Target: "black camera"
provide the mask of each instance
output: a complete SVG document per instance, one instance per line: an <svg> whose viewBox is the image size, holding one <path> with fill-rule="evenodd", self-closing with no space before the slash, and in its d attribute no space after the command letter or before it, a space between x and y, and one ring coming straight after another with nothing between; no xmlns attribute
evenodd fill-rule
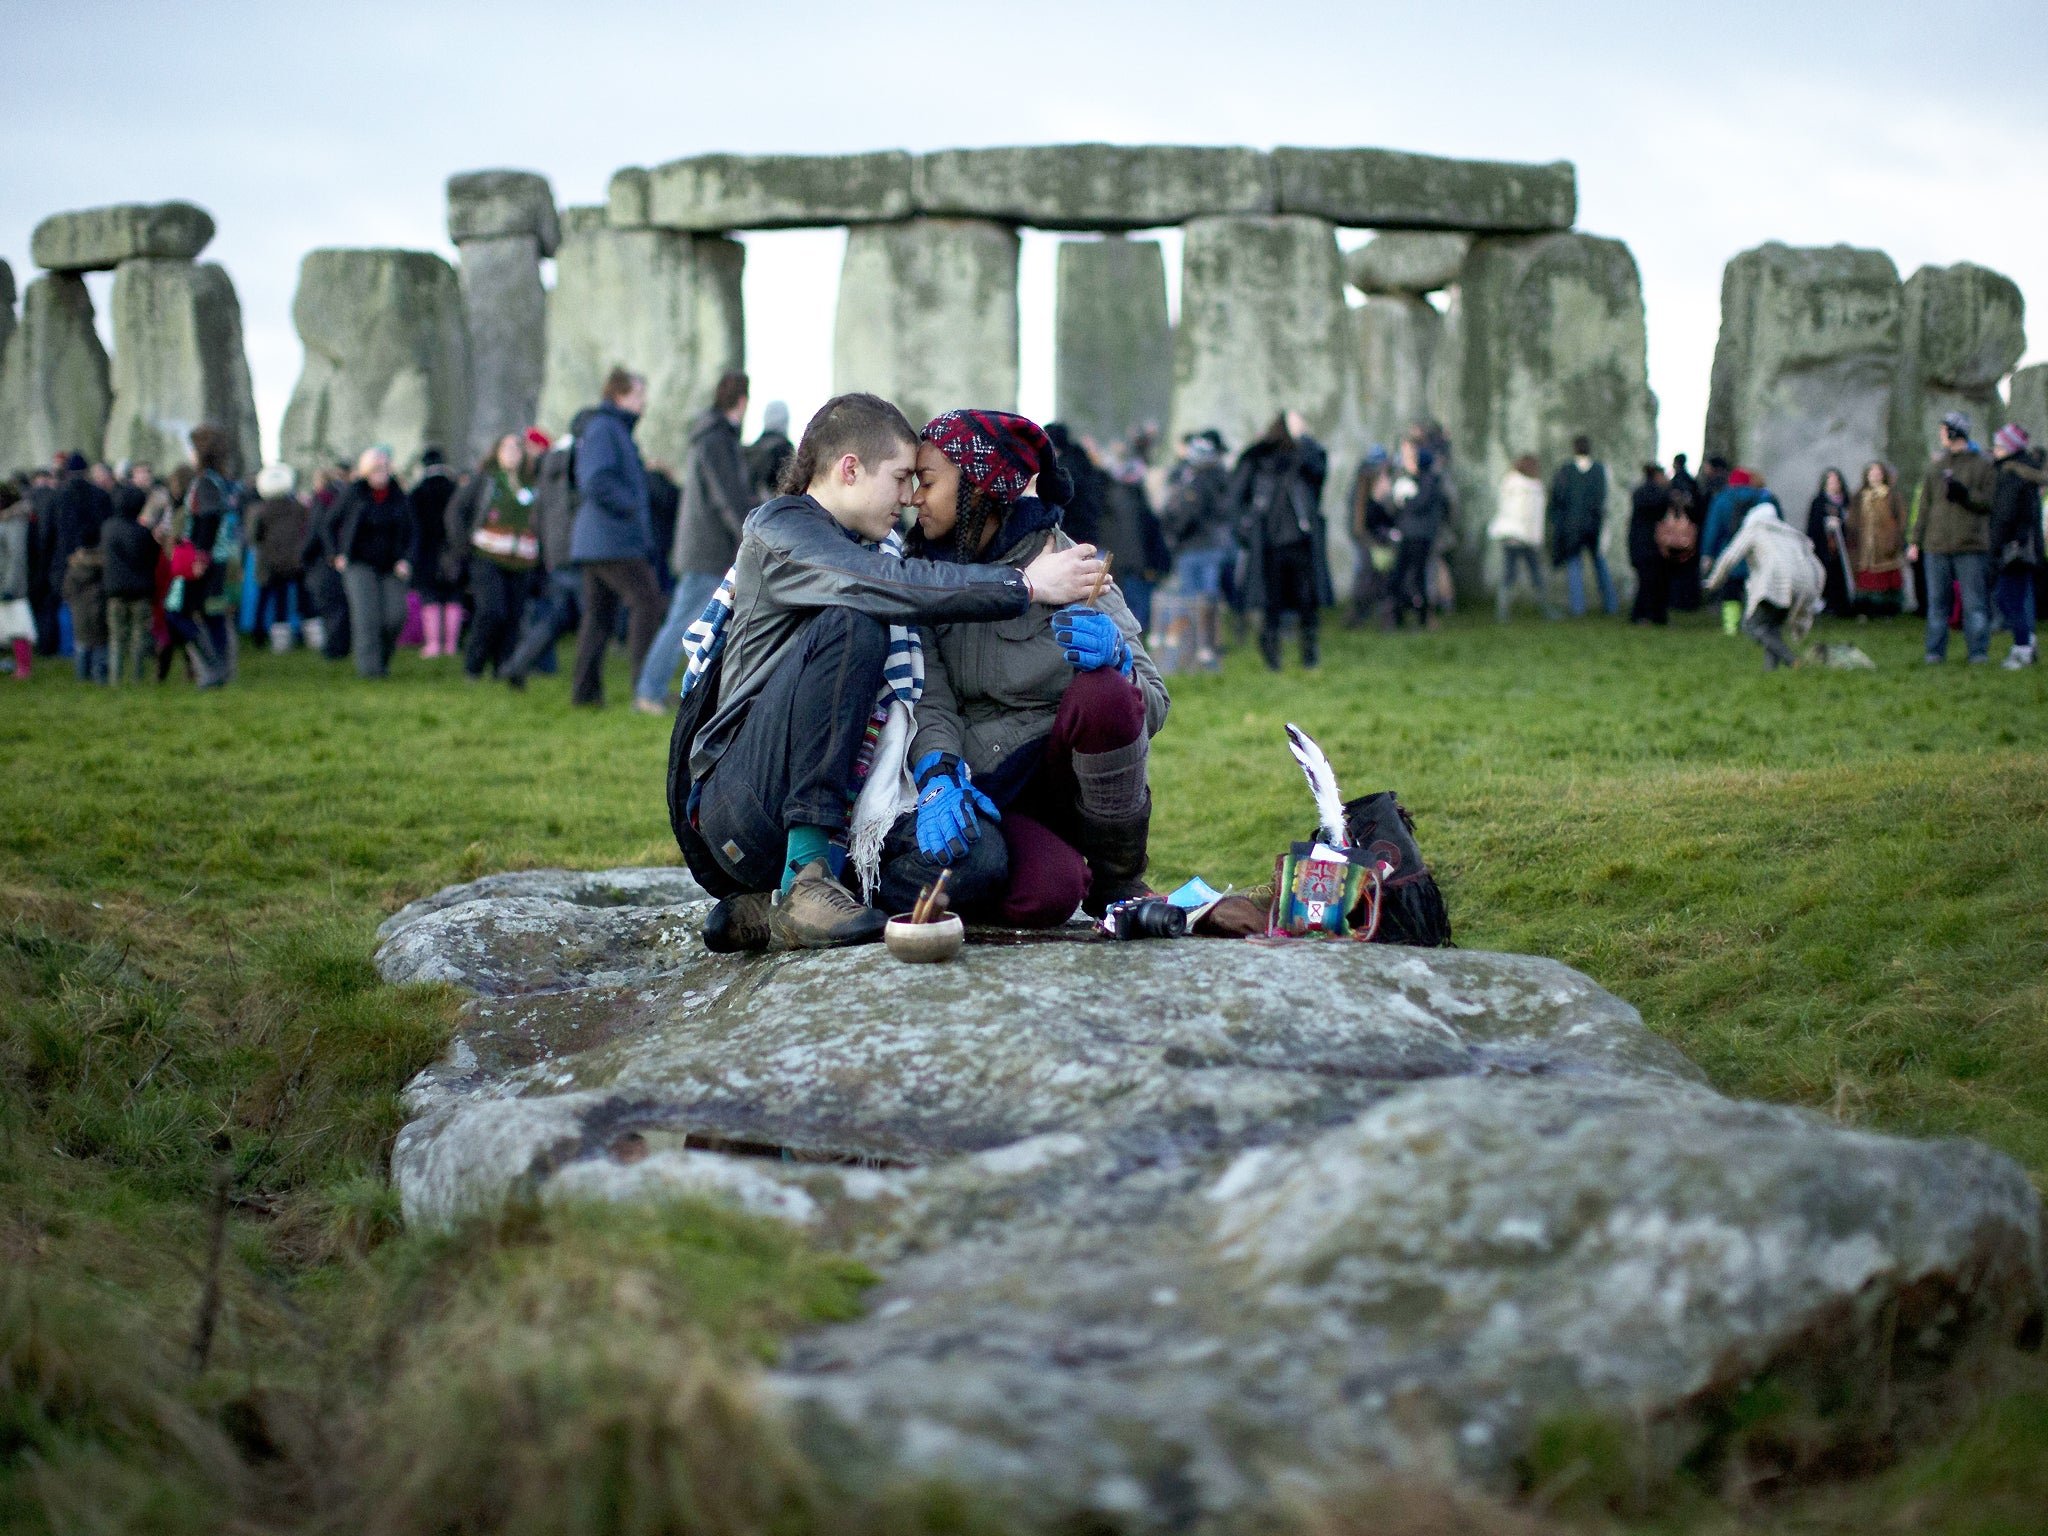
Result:
<svg viewBox="0 0 2048 1536"><path fill-rule="evenodd" d="M1114 904L1107 909L1101 922L1102 929L1111 939L1124 940L1186 937L1187 917L1185 911L1162 898L1154 896L1127 899Z"/></svg>

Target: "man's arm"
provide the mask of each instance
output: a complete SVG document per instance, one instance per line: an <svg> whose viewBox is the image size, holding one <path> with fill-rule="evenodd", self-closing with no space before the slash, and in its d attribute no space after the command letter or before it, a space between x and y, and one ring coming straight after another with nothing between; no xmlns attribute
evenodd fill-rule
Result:
<svg viewBox="0 0 2048 1536"><path fill-rule="evenodd" d="M842 606L884 622L903 624L984 621L1015 617L1030 607L1030 593L1021 571L1014 567L961 565L922 559L896 559L799 513L784 513L765 524L758 519L748 536L763 541L761 567L764 596L776 605L797 610Z"/></svg>

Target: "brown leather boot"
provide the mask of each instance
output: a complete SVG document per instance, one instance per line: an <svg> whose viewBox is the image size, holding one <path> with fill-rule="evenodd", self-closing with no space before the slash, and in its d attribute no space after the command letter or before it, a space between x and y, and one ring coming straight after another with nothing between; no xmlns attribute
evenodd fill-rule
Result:
<svg viewBox="0 0 2048 1536"><path fill-rule="evenodd" d="M772 939L771 921L773 906L773 894L766 892L747 892L718 901L705 919L702 935L706 948L713 953L753 953L768 950Z"/></svg>
<svg viewBox="0 0 2048 1536"><path fill-rule="evenodd" d="M773 943L780 948L816 949L878 942L888 921L886 914L867 905L831 875L827 862L821 859L812 862L800 872L791 887L777 898L769 920Z"/></svg>

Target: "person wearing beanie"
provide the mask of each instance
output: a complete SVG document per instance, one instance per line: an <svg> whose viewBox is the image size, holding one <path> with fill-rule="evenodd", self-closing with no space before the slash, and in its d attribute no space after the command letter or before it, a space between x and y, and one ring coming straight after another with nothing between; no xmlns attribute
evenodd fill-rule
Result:
<svg viewBox="0 0 2048 1536"><path fill-rule="evenodd" d="M781 478L796 449L788 434L790 408L783 400L773 400L765 406L762 434L744 450L746 467L753 490L752 504L757 505L777 494Z"/></svg>
<svg viewBox="0 0 2048 1536"><path fill-rule="evenodd" d="M1262 437L1245 450L1234 469L1226 496L1250 551L1243 597L1246 607L1261 610L1260 652L1269 670L1281 668L1281 621L1290 612L1298 616L1302 665L1311 670L1319 664L1318 628L1321 608L1334 604L1320 503L1329 461L1325 449L1308 433L1306 420L1296 411L1277 414Z"/></svg>
<svg viewBox="0 0 2048 1536"><path fill-rule="evenodd" d="M248 510L247 536L255 556L255 578L258 588L255 621L258 630L267 633L272 652L283 654L301 639L304 609L304 551L310 527L309 511L295 494L296 472L290 464L274 463L263 466L256 478L257 501Z"/></svg>
<svg viewBox="0 0 2048 1536"><path fill-rule="evenodd" d="M1142 642L1142 627L1113 581L1096 596L1056 610L1041 605L1007 621L938 624L925 648L925 687L909 752L917 793L915 811L900 817L886 843L881 884L885 905L903 909L944 869L952 870L946 890L956 910L1010 926L1039 927L1063 924L1079 906L1098 916L1115 901L1143 895L1151 803L1147 779L1149 743L1168 715L1168 693ZM1026 417L990 410L956 410L937 417L923 429L917 462L917 544L930 558L969 568L1027 566L1042 554L1075 548L1059 524L1072 488L1050 436Z"/></svg>
<svg viewBox="0 0 2048 1536"><path fill-rule="evenodd" d="M1037 624L1036 608L1061 609L1089 594L1105 570L1089 546L1042 550L1022 566L905 557L897 521L917 489L919 437L895 406L870 393L835 396L811 419L784 478L788 490L747 516L734 562L689 630L682 698L672 730L667 796L672 828L687 864L718 901L703 929L706 946L716 951L830 947L876 941L888 919L841 879L850 862L862 886L899 818L926 794L944 795L960 853L981 836L966 775L911 779L908 751L927 673L917 626L1001 621Z"/></svg>
<svg viewBox="0 0 2048 1536"><path fill-rule="evenodd" d="M1989 529L1989 552L1996 565L1996 599L2012 635L2014 644L2003 665L2011 671L2030 666L2036 662L2036 573L2043 562L2042 488L2044 455L2021 425L2007 424L1993 436L1993 456L1997 470Z"/></svg>
<svg viewBox="0 0 2048 1536"><path fill-rule="evenodd" d="M1703 567L1712 566L1734 538L1752 508L1771 497L1759 473L1745 466L1730 470L1708 508L1700 539L1700 559ZM1738 560L1727 569L1718 583L1722 589L1721 618L1724 635L1738 635L1745 611L1747 566Z"/></svg>
<svg viewBox="0 0 2048 1536"><path fill-rule="evenodd" d="M1949 412L1942 421L1935 455L1922 479L1914 541L1906 553L1910 562L1925 553L1926 589L1925 663L1938 665L1946 660L1952 591L1961 592L1966 650L1971 664L1989 662L1991 541L1989 525L1998 470L1970 441L1970 420L1960 412Z"/></svg>

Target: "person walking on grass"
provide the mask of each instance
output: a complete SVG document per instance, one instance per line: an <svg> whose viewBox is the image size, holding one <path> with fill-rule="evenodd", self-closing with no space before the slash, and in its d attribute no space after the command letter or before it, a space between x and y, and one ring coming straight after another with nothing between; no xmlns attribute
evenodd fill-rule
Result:
<svg viewBox="0 0 2048 1536"><path fill-rule="evenodd" d="M393 476L389 450L380 446L366 450L358 461L356 476L336 506L333 567L340 574L347 602L353 661L359 678L384 678L406 620L406 592L411 570L408 555L414 544L413 514L409 497Z"/></svg>
<svg viewBox="0 0 2048 1536"><path fill-rule="evenodd" d="M147 499L123 503L133 508L127 517L118 513L103 526L104 578L109 653L106 680L109 686L140 683L149 649L158 567L163 553L155 534L145 521L151 514L151 502Z"/></svg>
<svg viewBox="0 0 2048 1536"><path fill-rule="evenodd" d="M259 498L248 510L247 536L256 556L255 577L259 591L256 608L256 629L267 634L272 653L282 654L290 650L302 631L304 609L304 552L311 526L307 506L294 494L297 473L286 463L264 465L255 482Z"/></svg>
<svg viewBox="0 0 2048 1536"><path fill-rule="evenodd" d="M1387 615L1386 628L1399 629L1412 612L1419 628L1436 629L1440 623L1432 609L1428 587L1431 556L1448 514L1448 503L1432 450L1412 433L1399 444L1399 469L1390 491L1396 521L1390 535L1395 542L1395 561L1391 575L1392 599Z"/></svg>
<svg viewBox="0 0 2048 1536"><path fill-rule="evenodd" d="M452 569L460 551L465 552L474 614L464 655L464 674L473 681L505 667L515 646L541 552L536 517L537 462L519 432L503 434L493 453L480 462L447 510L446 559Z"/></svg>
<svg viewBox="0 0 2048 1536"><path fill-rule="evenodd" d="M1792 646L1806 635L1821 602L1825 574L1807 536L1781 519L1776 503L1760 502L1750 509L1741 528L1716 561L1705 585L1711 590L1720 586L1738 566L1747 565L1746 610L1741 629L1763 648L1765 671L1798 665Z"/></svg>
<svg viewBox="0 0 2048 1536"><path fill-rule="evenodd" d="M647 474L632 434L647 404L646 378L623 369L614 369L604 384L600 405L589 417L575 447L574 477L577 501L569 556L580 570L582 614L572 680L571 705L598 709L603 703L603 661L622 606L628 617L627 648L631 676L639 677L661 619L661 597L652 566L654 553Z"/></svg>
<svg viewBox="0 0 2048 1536"><path fill-rule="evenodd" d="M1488 537L1494 541L1499 551L1500 567L1496 597L1496 620L1503 624L1509 621L1517 572L1525 572L1530 590L1546 620L1556 616L1547 591L1540 553L1544 543L1545 489L1540 477L1540 463L1534 454L1523 454L1515 460L1498 485L1496 514L1488 528Z"/></svg>
<svg viewBox="0 0 2048 1536"><path fill-rule="evenodd" d="M422 474L410 492L414 526L414 542L408 553L410 590L419 597L422 639L421 656L426 659L457 656L463 624L464 548L447 545L447 510L459 487L440 449L429 447L421 455Z"/></svg>
<svg viewBox="0 0 2048 1536"><path fill-rule="evenodd" d="M1575 617L1584 617L1587 607L1581 558L1591 558L1604 613L1612 615L1619 611L1616 591L1600 546L1604 528L1609 476L1605 465L1594 458L1590 438L1582 434L1573 439L1573 458L1559 466L1552 479L1548 502L1548 512L1553 564L1566 569L1569 612Z"/></svg>
<svg viewBox="0 0 2048 1536"><path fill-rule="evenodd" d="M1972 665L1989 662L1990 522L1997 472L1991 461L1971 444L1969 418L1953 411L1943 418L1937 451L1924 476L1921 486L1919 524L1906 556L1913 561L1925 550L1926 595L1925 663L1942 664L1947 658L1951 590L1960 588L1967 658Z"/></svg>
<svg viewBox="0 0 2048 1536"><path fill-rule="evenodd" d="M676 579L665 618L636 675L634 708L644 713L666 715L669 690L682 657L685 634L701 613L734 557L748 511L756 504L740 432L749 400L749 383L746 374L731 370L720 378L711 404L692 428L682 487L682 499L668 564Z"/></svg>
<svg viewBox="0 0 2048 1536"><path fill-rule="evenodd" d="M2044 560L2041 487L2045 479L2042 450L2033 446L2026 430L2016 423L2005 425L1993 437L1993 453L1997 470L1989 532L1989 551L1997 566L1996 597L2014 641L2003 666L2011 671L2036 664L2036 602L2035 573Z"/></svg>
<svg viewBox="0 0 2048 1536"><path fill-rule="evenodd" d="M1302 666L1311 670L1319 665L1318 628L1321 608L1333 603L1320 505L1328 461L1327 451L1308 433L1306 418L1291 409L1275 417L1263 437L1245 450L1233 473L1228 498L1249 549L1247 605L1261 610L1260 653L1269 671L1282 670L1281 622L1290 611L1298 616Z"/></svg>

